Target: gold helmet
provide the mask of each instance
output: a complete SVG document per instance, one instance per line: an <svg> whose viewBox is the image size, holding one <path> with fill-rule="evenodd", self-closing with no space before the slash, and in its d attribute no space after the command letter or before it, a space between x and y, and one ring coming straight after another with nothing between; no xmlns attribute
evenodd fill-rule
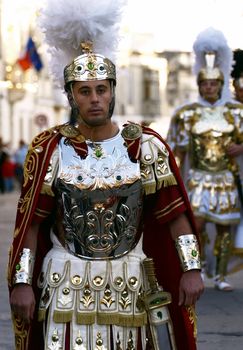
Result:
<svg viewBox="0 0 243 350"><path fill-rule="evenodd" d="M73 81L80 81L101 80L108 79L112 80L116 83L116 68L112 61L102 55L93 53L92 45L93 45L91 41L87 42L81 43L81 51L84 53L77 57L69 64L64 68L64 79L65 85Z"/></svg>
<svg viewBox="0 0 243 350"><path fill-rule="evenodd" d="M45 5L40 11L39 20L39 26L44 34L45 43L49 46L50 60L50 70L55 82L60 86L67 86L70 82L77 81L102 80L109 79L116 83L116 68L114 62L119 40L119 25L123 8L125 4L126 0L99 0L98 6L96 0L48 0Z"/></svg>
<svg viewBox="0 0 243 350"><path fill-rule="evenodd" d="M224 76L221 70L217 67L215 67L215 63L216 53L214 52L205 52L205 67L201 68L198 73L197 80L198 85L201 82L205 80L220 80L223 84L224 82Z"/></svg>

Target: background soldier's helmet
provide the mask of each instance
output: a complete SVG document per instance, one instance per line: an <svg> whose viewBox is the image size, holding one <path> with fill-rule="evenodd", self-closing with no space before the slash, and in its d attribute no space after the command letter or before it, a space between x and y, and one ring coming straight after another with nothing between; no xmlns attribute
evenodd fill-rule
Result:
<svg viewBox="0 0 243 350"><path fill-rule="evenodd" d="M198 84L202 81L211 79L216 80L220 80L223 84L224 82L224 77L223 73L219 68L215 66L216 54L216 52L205 52L204 57L205 55L205 67L201 68L198 74L197 79Z"/></svg>
<svg viewBox="0 0 243 350"><path fill-rule="evenodd" d="M229 80L233 62L233 56L232 51L228 45L226 38L222 32L211 27L199 33L193 45L193 49L195 56L195 62L193 70L197 77L197 84L204 80L213 79L220 80L223 86L222 93L222 98L227 99L231 98L231 94L229 86Z"/></svg>

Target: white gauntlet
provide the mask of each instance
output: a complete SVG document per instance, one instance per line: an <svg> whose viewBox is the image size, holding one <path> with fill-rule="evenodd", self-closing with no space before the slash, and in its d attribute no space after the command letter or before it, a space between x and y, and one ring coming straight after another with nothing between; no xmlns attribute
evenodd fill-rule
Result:
<svg viewBox="0 0 243 350"><path fill-rule="evenodd" d="M13 279L13 284L17 284L22 283L32 285L32 280L34 264L35 258L32 252L29 248L23 248L23 250L20 255L20 259L18 263L16 265L16 272Z"/></svg>
<svg viewBox="0 0 243 350"><path fill-rule="evenodd" d="M201 262L200 257L198 240L194 234L188 234L184 235L181 235L175 240L175 244L177 249L181 264L182 268L184 272L194 269L201 269Z"/></svg>

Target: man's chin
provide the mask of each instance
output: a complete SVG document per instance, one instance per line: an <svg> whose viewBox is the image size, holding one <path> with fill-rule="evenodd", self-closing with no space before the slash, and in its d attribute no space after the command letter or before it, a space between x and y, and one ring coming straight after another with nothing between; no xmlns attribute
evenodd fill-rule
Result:
<svg viewBox="0 0 243 350"><path fill-rule="evenodd" d="M95 117L93 118L89 118L86 122L87 125L91 127L103 126L106 125L109 118L108 117L104 118L104 117L99 118Z"/></svg>
<svg viewBox="0 0 243 350"><path fill-rule="evenodd" d="M215 103L219 98L218 96L205 95L204 94L203 99L211 103Z"/></svg>

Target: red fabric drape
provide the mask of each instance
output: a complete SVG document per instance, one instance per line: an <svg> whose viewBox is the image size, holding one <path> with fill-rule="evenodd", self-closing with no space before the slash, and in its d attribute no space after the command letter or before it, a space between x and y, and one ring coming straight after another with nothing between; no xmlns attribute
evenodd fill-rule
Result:
<svg viewBox="0 0 243 350"><path fill-rule="evenodd" d="M182 272L179 264L179 260L170 233L168 225L162 220L157 220L151 209L154 205L149 205L148 210L145 210L144 241L144 252L150 257L154 259L156 269L159 282L164 289L172 293L173 302L170 308L171 314L175 327L175 333L177 340L178 350L192 350L196 349L195 340L193 334L193 324L185 307L178 307L178 294L179 282ZM38 205L45 206L48 204L51 212L51 206L48 197L40 199L39 195L49 162L52 153L62 136L59 132L60 126L46 131L36 137L32 143L25 167L25 183L20 197L16 219L15 236L10 253L9 266L9 287L11 292L11 283L13 275L15 272L15 266L19 258L19 253L23 247L23 240L34 216L35 209ZM175 191L175 199L178 195L183 198L184 204L179 207L178 211L174 211L168 219L173 218L173 215L178 215L182 210L186 212L192 224L195 233L194 221L184 186L173 156L169 149L171 160L171 167L177 180L178 186L171 186L165 190L161 189L158 193L148 196L147 203L151 204L158 201L158 196L163 197L163 191ZM43 350L43 341L41 337L40 325L35 318L31 328L25 328L15 320L14 324L19 343L18 350ZM46 253L50 248L49 231L51 222L47 219L41 223L38 239L38 253L35 268L35 277L39 273L43 258ZM150 129L144 127L143 131L158 138L163 142L160 136ZM38 307L39 293L36 287L36 277L33 282L33 287L36 294ZM140 142L135 143L140 147Z"/></svg>

